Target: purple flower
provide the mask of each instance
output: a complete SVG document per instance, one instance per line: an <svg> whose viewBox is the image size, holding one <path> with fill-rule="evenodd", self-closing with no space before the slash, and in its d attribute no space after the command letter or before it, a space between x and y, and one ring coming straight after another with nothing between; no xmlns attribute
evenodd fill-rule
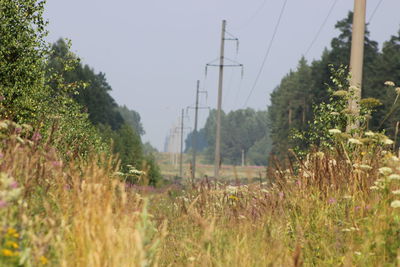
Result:
<svg viewBox="0 0 400 267"><path fill-rule="evenodd" d="M333 204L337 202L335 198L330 198L328 201L329 204Z"/></svg>
<svg viewBox="0 0 400 267"><path fill-rule="evenodd" d="M18 183L15 181L14 181L10 184L10 188L15 189L18 187Z"/></svg>
<svg viewBox="0 0 400 267"><path fill-rule="evenodd" d="M60 161L52 161L52 165L55 167L61 167L62 166L62 162Z"/></svg>
<svg viewBox="0 0 400 267"><path fill-rule="evenodd" d="M7 206L7 202L2 200L0 200L0 208L3 208Z"/></svg>
<svg viewBox="0 0 400 267"><path fill-rule="evenodd" d="M42 137L40 133L39 132L35 132L32 137L32 140L35 141L39 141Z"/></svg>

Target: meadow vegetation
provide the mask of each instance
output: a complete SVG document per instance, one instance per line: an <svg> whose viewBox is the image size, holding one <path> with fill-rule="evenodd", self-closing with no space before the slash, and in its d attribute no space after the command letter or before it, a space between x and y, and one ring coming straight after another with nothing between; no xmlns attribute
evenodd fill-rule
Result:
<svg viewBox="0 0 400 267"><path fill-rule="evenodd" d="M390 139L383 130L370 131L370 124L377 106L373 98L363 102L361 114L355 116L345 108L354 88L348 88L348 74L345 68L332 67L332 84L327 91L328 97L316 106L310 129L299 129L292 136L306 145L294 147L288 160L271 162L260 180L223 179L215 180L204 173L193 183L183 179L176 184L168 182L162 186L151 145L141 145L138 114L123 107L117 107L110 98L108 107L114 111L108 118L96 116L96 104L86 99L85 88L90 91L100 90L99 97L107 99L108 87L103 76L80 64L61 41L53 47L63 49L65 57L51 57L52 53L43 41L45 22L41 18L45 2L33 0L0 0L1 23L0 71L0 266L258 266L395 266L400 264L400 160L396 144L398 128ZM388 81L383 85L389 94L396 96L389 107L388 117L397 109L400 90L394 82ZM349 122L358 122L359 127L349 132L344 131ZM241 168L237 178L253 176ZM385 122L394 118L384 117ZM242 117L242 111L234 114Z"/></svg>

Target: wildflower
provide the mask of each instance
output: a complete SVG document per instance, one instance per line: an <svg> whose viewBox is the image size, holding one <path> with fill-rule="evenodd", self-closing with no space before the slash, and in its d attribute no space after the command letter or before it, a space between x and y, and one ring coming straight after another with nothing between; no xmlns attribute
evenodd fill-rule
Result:
<svg viewBox="0 0 400 267"><path fill-rule="evenodd" d="M382 167L380 168L379 169L379 173L383 175L388 175L392 173L393 172L391 168L387 167Z"/></svg>
<svg viewBox="0 0 400 267"><path fill-rule="evenodd" d="M347 96L348 94L348 92L344 90L337 90L339 91L335 91L333 94L334 96L343 97Z"/></svg>
<svg viewBox="0 0 400 267"><path fill-rule="evenodd" d="M358 145L362 145L363 144L360 140L353 138L349 138L348 142L354 144Z"/></svg>
<svg viewBox="0 0 400 267"><path fill-rule="evenodd" d="M7 206L7 202L3 200L0 199L0 208L3 208Z"/></svg>
<svg viewBox="0 0 400 267"><path fill-rule="evenodd" d="M16 181L12 181L9 186L11 189L15 189L18 188L18 183Z"/></svg>
<svg viewBox="0 0 400 267"><path fill-rule="evenodd" d="M383 140L383 143L386 145L393 145L393 143L394 143L391 139L387 138Z"/></svg>
<svg viewBox="0 0 400 267"><path fill-rule="evenodd" d="M1 251L3 256L9 257L13 256L14 253L10 250L8 249L2 249L2 251Z"/></svg>
<svg viewBox="0 0 400 267"><path fill-rule="evenodd" d="M370 131L366 132L365 135L369 137L372 137L376 134L374 132Z"/></svg>
<svg viewBox="0 0 400 267"><path fill-rule="evenodd" d="M386 81L384 84L384 85L394 87L395 85L395 83L391 81Z"/></svg>
<svg viewBox="0 0 400 267"><path fill-rule="evenodd" d="M336 199L334 198L330 198L328 201L329 204L333 204L336 203Z"/></svg>
<svg viewBox="0 0 400 267"><path fill-rule="evenodd" d="M39 141L42 137L40 133L39 132L35 132L32 137L31 139L34 141Z"/></svg>
<svg viewBox="0 0 400 267"><path fill-rule="evenodd" d="M236 201L240 199L239 198L233 195L231 195L230 194L229 199L236 200Z"/></svg>
<svg viewBox="0 0 400 267"><path fill-rule="evenodd" d="M16 233L18 232L13 228L8 228L7 230L7 234L11 236Z"/></svg>
<svg viewBox="0 0 400 267"><path fill-rule="evenodd" d="M358 166L361 168L359 169L368 170L374 169L370 166L365 164L362 164Z"/></svg>
<svg viewBox="0 0 400 267"><path fill-rule="evenodd" d="M62 162L60 161L52 161L52 165L55 167L61 167L62 166Z"/></svg>
<svg viewBox="0 0 400 267"><path fill-rule="evenodd" d="M396 190L392 191L393 194L396 195L400 195L400 190Z"/></svg>
<svg viewBox="0 0 400 267"><path fill-rule="evenodd" d="M396 174L391 174L391 176L390 174L388 178L391 180L400 180L400 175Z"/></svg>
<svg viewBox="0 0 400 267"><path fill-rule="evenodd" d="M392 202L391 205L392 208L400 208L400 200L396 200Z"/></svg>
<svg viewBox="0 0 400 267"><path fill-rule="evenodd" d="M379 187L377 186L371 186L370 189L373 190L379 190Z"/></svg>
<svg viewBox="0 0 400 267"><path fill-rule="evenodd" d="M337 129L330 129L329 132L331 134L340 134L341 132L341 130Z"/></svg>
<svg viewBox="0 0 400 267"><path fill-rule="evenodd" d="M46 265L48 263L48 259L44 256L40 256L42 257L39 257L39 260L42 265Z"/></svg>
<svg viewBox="0 0 400 267"><path fill-rule="evenodd" d="M16 242L11 241L7 241L6 244L6 246L12 248L16 249L20 247L19 246Z"/></svg>

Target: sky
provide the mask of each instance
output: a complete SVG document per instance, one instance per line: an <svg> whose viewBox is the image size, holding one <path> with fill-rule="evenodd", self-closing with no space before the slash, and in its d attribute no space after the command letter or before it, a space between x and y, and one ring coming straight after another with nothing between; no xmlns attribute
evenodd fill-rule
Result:
<svg viewBox="0 0 400 267"><path fill-rule="evenodd" d="M111 94L119 105L124 105L139 112L146 132L143 139L162 151L166 136L177 123L182 109L195 104L196 81L201 80L201 89L207 90L208 94L202 94L201 105L215 108L217 101L218 68L209 68L205 76L205 65L219 57L221 29L221 20L227 20L227 31L241 40L237 54L235 42L227 42L225 56L244 65L243 77L240 68L226 68L224 79L223 108L225 112L248 107L262 110L267 108L270 94L287 72L295 67L303 54L309 62L320 57L324 48L330 46L330 40L339 33L333 28L336 22L346 17L348 12L353 9L354 0L288 0L268 56L253 93L249 96L272 38L284 0L140 0L48 0L45 15L49 22L48 28L49 32L48 41L53 42L62 37L72 39L72 49L82 60L96 71L105 73L108 82L113 88ZM400 0L367 0L367 19L372 38L381 44L400 30ZM194 112L189 109L188 118L184 119L187 127L193 127ZM205 109L200 112L199 120L202 127L209 112ZM335 1L335 5L319 35L317 34ZM305 54L316 35L318 37L307 54Z"/></svg>

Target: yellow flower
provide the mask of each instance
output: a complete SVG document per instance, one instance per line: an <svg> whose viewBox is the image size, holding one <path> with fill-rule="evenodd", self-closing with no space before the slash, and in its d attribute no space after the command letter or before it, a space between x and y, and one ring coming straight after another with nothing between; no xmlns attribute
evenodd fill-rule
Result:
<svg viewBox="0 0 400 267"><path fill-rule="evenodd" d="M239 200L238 197L231 195L230 194L229 199L235 200Z"/></svg>
<svg viewBox="0 0 400 267"><path fill-rule="evenodd" d="M7 234L11 236L12 235L18 232L13 228L8 228L7 230Z"/></svg>
<svg viewBox="0 0 400 267"><path fill-rule="evenodd" d="M8 249L2 249L2 251L1 251L3 256L9 257L13 256L14 253L10 250Z"/></svg>
<svg viewBox="0 0 400 267"><path fill-rule="evenodd" d="M15 249L19 248L19 245L15 242L11 241L7 241L6 244L7 247L10 247Z"/></svg>
<svg viewBox="0 0 400 267"><path fill-rule="evenodd" d="M39 259L39 260L42 265L46 265L48 263L48 259L44 256L41 256Z"/></svg>

